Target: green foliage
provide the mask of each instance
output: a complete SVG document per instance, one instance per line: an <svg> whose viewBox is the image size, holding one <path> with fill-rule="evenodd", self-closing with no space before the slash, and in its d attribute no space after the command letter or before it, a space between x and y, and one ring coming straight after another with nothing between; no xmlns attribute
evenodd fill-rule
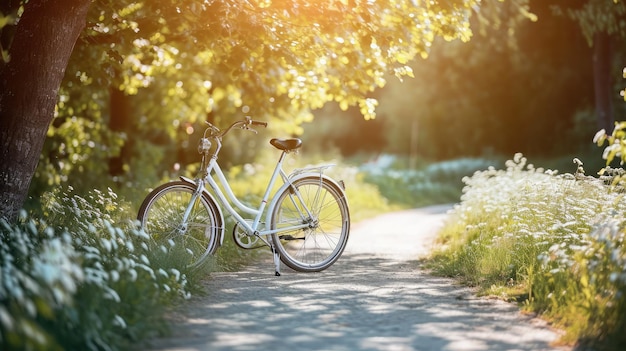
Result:
<svg viewBox="0 0 626 351"><path fill-rule="evenodd" d="M464 179L466 186L461 202L455 209L441 236L442 249L434 255L433 266L442 274L460 277L469 284L479 286L483 292L497 292L508 298L520 295L527 309L542 313L567 330L564 340L570 342L593 343L595 347L601 345L618 349L624 345L623 330L626 320L624 312L626 301L626 278L624 271L626 252L623 245L626 220L626 203L622 192L613 191L599 179L585 176L578 160L579 172L560 175L556 172L533 167L519 153L503 170L489 169Z"/></svg>
<svg viewBox="0 0 626 351"><path fill-rule="evenodd" d="M581 35L573 35L579 28L570 20L552 15L547 2L531 1L532 8L539 18L537 22L521 21L513 4L527 1L508 1L501 4L483 3L479 16L490 16L492 24L466 43L458 41L447 43L440 40L434 42L427 60L416 60L410 64L416 78L400 82L392 81L378 94L379 106L377 110L378 118L385 122L386 153L415 153L431 159L449 159L461 156L508 155L521 151L525 154L551 156L562 153L578 152L579 145L588 145L588 139L597 129L597 124L573 119L578 111L589 110L593 103L591 56ZM567 142L554 137L564 131L577 131L575 136L568 132Z"/></svg>
<svg viewBox="0 0 626 351"><path fill-rule="evenodd" d="M607 1L597 0L589 0L581 4L577 4L573 6L569 4L565 5L557 4L550 6L556 14L566 16L577 22L589 45L593 45L594 35L598 33L605 33L622 37L626 36L626 4L620 0Z"/></svg>
<svg viewBox="0 0 626 351"><path fill-rule="evenodd" d="M409 1L399 0L368 2L333 1L321 3L307 0L275 1L224 1L200 2L196 0L147 2L149 1L96 1L90 9L87 27L76 46L61 90L56 119L51 128L47 145L41 159L32 193L37 194L66 181L80 191L92 188L85 175L89 169L109 169L108 185L122 193L153 184L181 160L177 159L190 133L205 116L217 125L225 124L246 114L271 122L275 132L297 134L302 132L301 124L312 119L310 111L333 100L343 109L353 107L367 118L374 118L376 102L368 94L386 83L385 75L412 76L412 70L406 64L416 55L427 56L434 38L469 40L469 20L480 1ZM121 174L111 169L110 159L120 163ZM67 129L67 123L93 127ZM67 147L76 143L89 149Z"/></svg>
<svg viewBox="0 0 626 351"><path fill-rule="evenodd" d="M134 222L128 219L128 205L118 200L114 193L91 192L83 198L70 191L64 193L49 194L45 200L43 219L28 218L24 213L18 223L11 226L2 220L0 248L2 254L0 288L0 341L2 349L47 350L59 349L120 350L141 339L164 331L163 312L172 302L189 297L197 272L191 272L185 267L177 267L175 258L166 255L171 248L155 248L145 233L137 229Z"/></svg>
<svg viewBox="0 0 626 351"><path fill-rule="evenodd" d="M0 3L0 67L11 60L9 52L13 38L13 31L15 26L18 22L23 10L24 1L20 0L15 1L11 1Z"/></svg>

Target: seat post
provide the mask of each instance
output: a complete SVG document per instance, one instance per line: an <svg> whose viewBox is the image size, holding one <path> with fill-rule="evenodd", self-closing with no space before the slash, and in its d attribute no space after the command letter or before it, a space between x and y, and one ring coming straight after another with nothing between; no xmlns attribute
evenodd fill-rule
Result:
<svg viewBox="0 0 626 351"><path fill-rule="evenodd" d="M286 156L287 152L288 151L283 150L281 153L280 158L279 156L278 164L282 166L282 162L283 162Z"/></svg>

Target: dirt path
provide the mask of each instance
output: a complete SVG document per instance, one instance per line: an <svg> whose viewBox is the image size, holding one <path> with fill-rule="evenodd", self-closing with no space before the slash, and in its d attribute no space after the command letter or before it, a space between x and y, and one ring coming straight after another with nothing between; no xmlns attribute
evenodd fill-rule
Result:
<svg viewBox="0 0 626 351"><path fill-rule="evenodd" d="M551 346L559 335L540 320L520 314L516 306L505 302L475 297L470 289L458 286L451 280L429 276L421 269L416 259L428 252L450 206L438 206L387 214L354 225L346 251L339 261L325 272L310 274L296 273L285 268L281 277L274 277L271 261L262 262L237 273L215 273L207 283L208 295L193 298L182 310L172 336L166 339L154 340L152 350L269 350L273 351L318 350L330 351L383 350L389 351L428 350L568 350L571 348Z"/></svg>

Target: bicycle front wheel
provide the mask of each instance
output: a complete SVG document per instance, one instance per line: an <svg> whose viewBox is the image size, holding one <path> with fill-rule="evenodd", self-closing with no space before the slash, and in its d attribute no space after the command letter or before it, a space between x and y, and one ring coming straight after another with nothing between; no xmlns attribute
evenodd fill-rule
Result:
<svg viewBox="0 0 626 351"><path fill-rule="evenodd" d="M293 182L293 187L288 187L279 195L271 216L271 229L280 231L272 236L274 246L279 253L283 263L296 271L309 272L321 271L329 267L340 257L344 250L348 240L350 224L349 209L344 193L334 182L318 176L312 176L299 179Z"/></svg>
<svg viewBox="0 0 626 351"><path fill-rule="evenodd" d="M217 247L221 225L217 207L210 197L203 195L198 197L192 205L191 203L196 186L180 181L175 181L160 186L153 190L144 200L138 213L138 218L144 230L154 241L159 246L164 245L175 258L187 266L195 266L199 264L210 254L214 253ZM188 218L184 221L184 213L191 206Z"/></svg>

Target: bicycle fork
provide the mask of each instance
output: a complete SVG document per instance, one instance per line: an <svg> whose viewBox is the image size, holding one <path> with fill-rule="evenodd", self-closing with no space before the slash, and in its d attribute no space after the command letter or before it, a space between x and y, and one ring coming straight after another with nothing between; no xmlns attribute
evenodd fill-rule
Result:
<svg viewBox="0 0 626 351"><path fill-rule="evenodd" d="M188 224L189 217L194 206L199 197L201 196L204 190L204 182L201 178L196 180L196 188L186 209L185 210L181 223L179 227L180 234L182 235L186 232Z"/></svg>

